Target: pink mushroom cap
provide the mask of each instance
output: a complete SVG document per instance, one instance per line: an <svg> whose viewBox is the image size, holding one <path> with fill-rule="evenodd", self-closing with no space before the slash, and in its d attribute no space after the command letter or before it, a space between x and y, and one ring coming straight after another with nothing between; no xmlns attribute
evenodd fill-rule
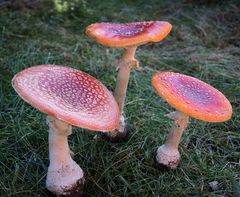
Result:
<svg viewBox="0 0 240 197"><path fill-rule="evenodd" d="M69 67L47 64L49 65L42 65L36 66L26 69L15 75L12 81L12 85L17 93L19 94L22 99L34 107L45 113L49 114L72 125L96 131L110 131L116 129L118 125L120 116L118 106L113 96L103 84L93 77L81 71Z"/></svg>
<svg viewBox="0 0 240 197"><path fill-rule="evenodd" d="M160 96L166 100L171 106L180 111L194 118L209 122L222 122L230 119L232 115L232 107L230 103L226 97L219 91L208 84L203 82L202 81L192 77L177 73L169 72L160 72L155 74L152 78L152 85L158 94Z"/></svg>
<svg viewBox="0 0 240 197"><path fill-rule="evenodd" d="M139 22L122 24L116 23L97 23L90 25L86 28L86 34L90 37L94 39L99 43L106 46L119 48L123 48L131 46L138 46L144 44L148 42L158 42L164 39L168 35L172 28L172 26L170 23L163 21L148 21L146 22Z"/></svg>

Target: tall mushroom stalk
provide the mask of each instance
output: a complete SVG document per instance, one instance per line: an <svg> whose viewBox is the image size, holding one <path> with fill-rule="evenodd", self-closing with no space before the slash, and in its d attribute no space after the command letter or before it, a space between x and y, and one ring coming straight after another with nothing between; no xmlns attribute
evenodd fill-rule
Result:
<svg viewBox="0 0 240 197"><path fill-rule="evenodd" d="M222 122L226 121L230 119L232 114L232 108L230 103L224 95L216 89L209 85L195 78L185 75L177 73L169 72L157 72L152 78L152 85L156 91L158 95L165 99L169 104L178 110L167 115L170 118L174 121L166 142L157 149L155 158L158 166L170 169L176 169L179 163L180 157L179 153L178 148L180 141L182 135L189 123L189 116L205 121L212 122Z"/></svg>
<svg viewBox="0 0 240 197"><path fill-rule="evenodd" d="M114 94L115 99L119 107L120 112L121 116L118 129L115 130L111 132L106 133L112 140L112 141L120 139L123 139L127 133L125 125L125 121L124 119L123 112L125 100L127 89L130 73L132 68L134 68L138 67L138 60L135 59L135 55L137 47L135 46L131 46L133 47L128 47L124 48L124 52L122 57L117 66L117 72L118 70L116 84Z"/></svg>
<svg viewBox="0 0 240 197"><path fill-rule="evenodd" d="M189 116L180 111L174 111L176 112L172 112L167 115L166 116L173 120L173 124L171 128L165 144L161 145L157 150L156 155L156 160L158 164L159 162L159 166L163 167L163 168L167 166L171 169L175 169L178 165L179 164L180 156L178 149L179 144L181 139L181 137L184 131L187 127L189 123Z"/></svg>
<svg viewBox="0 0 240 197"><path fill-rule="evenodd" d="M113 96L101 82L89 75L81 71L68 67L53 65L42 65L29 68L15 75L12 81L12 85L21 98L34 107L47 114L47 123L49 127L49 158L50 162L48 170L46 184L49 191L59 196L81 196L83 192L83 188L85 180L83 171L71 157L71 152L68 143L68 137L72 132L72 125L95 131L110 131L118 128L119 115L120 117L118 106Z"/></svg>
<svg viewBox="0 0 240 197"><path fill-rule="evenodd" d="M138 62L135 58L135 54L137 47L135 46L133 47L128 47L124 49L123 57L121 59L117 67L117 71L118 71L115 89L114 94L115 99L118 104L121 114L123 111L125 100L127 89L129 79L131 68L139 67L138 66Z"/></svg>
<svg viewBox="0 0 240 197"><path fill-rule="evenodd" d="M46 185L49 191L51 191L56 194L60 194L66 196L70 196L74 194L81 195L85 181L83 172L79 165L73 160L70 154L70 151L68 143L68 136L72 134L72 126L67 123L57 119L51 116L47 116L47 123L49 126L49 159L50 163L48 169L47 177L46 181Z"/></svg>
<svg viewBox="0 0 240 197"><path fill-rule="evenodd" d="M158 42L164 39L168 35L171 30L172 26L168 22L160 21L150 21L146 22L141 22L121 24L109 23L97 23L90 25L86 28L86 34L97 41L99 43L105 46L117 48L123 48L124 50L123 56L120 61L117 67L117 71L118 71L114 95L120 109L121 117L119 121L119 125L117 129L106 134L113 142L121 141L126 139L127 133L126 124L124 120L123 112L126 94L128 82L130 74L131 68L138 67L138 61L134 58L137 47L146 43L151 42Z"/></svg>

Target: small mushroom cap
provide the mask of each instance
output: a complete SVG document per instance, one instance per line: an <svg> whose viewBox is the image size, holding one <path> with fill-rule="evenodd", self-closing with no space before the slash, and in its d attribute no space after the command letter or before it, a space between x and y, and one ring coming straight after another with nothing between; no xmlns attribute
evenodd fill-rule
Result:
<svg viewBox="0 0 240 197"><path fill-rule="evenodd" d="M123 48L131 46L138 46L144 44L148 42L158 42L165 38L168 35L172 28L172 26L170 23L163 21L150 21L146 22L139 22L122 24L108 23L97 23L90 25L86 28L86 34L95 40L99 43L106 46L119 48Z"/></svg>
<svg viewBox="0 0 240 197"><path fill-rule="evenodd" d="M158 94L160 96L166 100L171 106L184 113L190 116L204 121L213 122L222 122L230 119L232 114L232 107L230 103L226 97L219 91L208 84L201 81L195 78L181 74L177 73L169 72L160 72L155 74L152 78L152 85Z"/></svg>
<svg viewBox="0 0 240 197"><path fill-rule="evenodd" d="M39 110L55 117L68 123L79 127L97 131L110 131L116 129L118 126L120 115L118 106L113 96L103 84L93 77L81 71L68 67L53 65L39 65L41 66L36 66L26 69L15 75L12 81L12 85L21 98L31 105Z"/></svg>

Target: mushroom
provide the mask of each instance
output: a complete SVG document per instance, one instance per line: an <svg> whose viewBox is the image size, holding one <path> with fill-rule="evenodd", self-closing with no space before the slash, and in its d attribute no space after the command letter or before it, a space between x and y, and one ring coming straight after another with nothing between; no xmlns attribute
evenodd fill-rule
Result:
<svg viewBox="0 0 240 197"><path fill-rule="evenodd" d="M86 34L95 40L99 43L105 46L116 48L124 48L124 53L117 66L117 71L118 71L115 89L114 96L118 104L120 111L121 117L119 121L119 127L115 131L107 133L108 137L113 141L118 141L123 139L127 136L127 131L124 120L123 111L126 93L131 68L136 68L139 64L135 57L135 53L138 46L150 42L158 42L164 39L168 35L172 28L171 24L167 22L163 21L150 21L146 22L139 22L122 24L108 23L97 23L90 25L86 28Z"/></svg>
<svg viewBox="0 0 240 197"><path fill-rule="evenodd" d="M226 121L230 119L232 114L232 108L230 103L224 95L219 91L208 84L201 81L195 78L181 74L172 72L157 72L152 78L152 85L156 92L160 96L167 101L170 105L177 110L168 114L167 117L171 118L174 122L171 129L167 139L165 143L158 148L156 152L156 156L155 160L159 165L159 167L164 167L170 169L176 169L179 163L180 155L178 150L178 146L180 142L180 139L189 122L189 116L203 121L212 122L222 122Z"/></svg>
<svg viewBox="0 0 240 197"><path fill-rule="evenodd" d="M72 132L72 125L96 131L110 131L116 129L118 125L119 116L119 110L115 99L105 86L99 81L93 77L81 71L67 67L47 64L49 65L45 65L35 66L27 69L15 75L12 81L12 85L21 98L28 103L39 110L47 114L47 123L49 127L49 157L50 163L48 168L46 184L48 190L57 195L66 196L70 196L74 194L81 195L83 191L83 187L85 180L83 171L71 157L67 138Z"/></svg>

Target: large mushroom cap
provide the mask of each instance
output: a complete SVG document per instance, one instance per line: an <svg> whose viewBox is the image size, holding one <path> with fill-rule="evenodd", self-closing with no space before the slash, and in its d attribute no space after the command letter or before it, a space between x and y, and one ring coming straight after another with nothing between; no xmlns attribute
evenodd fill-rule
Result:
<svg viewBox="0 0 240 197"><path fill-rule="evenodd" d="M99 43L106 46L112 47L123 48L131 46L136 46L144 44L148 42L158 42L165 38L168 35L172 28L172 26L170 23L163 21L150 21L146 22L139 22L122 24L108 23L97 23L90 25L86 28L86 34L97 41Z"/></svg>
<svg viewBox="0 0 240 197"><path fill-rule="evenodd" d="M197 119L210 122L222 122L227 120L231 118L232 112L232 108L230 103L227 99L221 92L209 85L195 78L181 74L170 72L160 72L155 74L152 78L152 85L158 94L168 102L171 106L184 113Z"/></svg>
<svg viewBox="0 0 240 197"><path fill-rule="evenodd" d="M15 90L21 97L24 100L41 111L53 116L68 123L79 127L97 131L110 131L117 128L119 120L119 109L112 95L102 83L93 77L81 71L68 67L53 65L42 65L29 68L15 75L12 81L12 84Z"/></svg>

